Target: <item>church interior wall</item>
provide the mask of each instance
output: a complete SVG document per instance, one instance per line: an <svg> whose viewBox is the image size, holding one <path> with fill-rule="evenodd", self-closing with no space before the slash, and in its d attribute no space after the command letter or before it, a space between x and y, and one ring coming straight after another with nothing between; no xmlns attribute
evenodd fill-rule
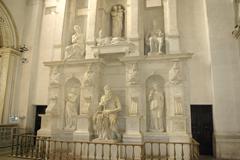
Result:
<svg viewBox="0 0 240 160"><path fill-rule="evenodd" d="M186 52L195 53L190 63L190 74L191 80L190 84L191 92L191 104L212 104L212 90L211 67L211 63L209 45L208 28L207 24L208 24L206 17L206 11L204 1L200 0L183 0L178 2L178 6L179 28L181 43L182 51Z"/></svg>
<svg viewBox="0 0 240 160"><path fill-rule="evenodd" d="M232 1L225 0L220 2L215 0L213 1L206 1L207 7L208 23L209 29L211 56L212 62L213 92L214 96L213 101L213 112L214 124L216 143L216 153L218 157L222 157L231 158L235 157L238 158L240 157L238 150L240 149L239 140L240 136L239 135L240 130L239 123L239 96L239 80L240 76L239 71L239 58L238 41L233 38L229 31L235 24L234 10ZM234 141L236 142L234 144L230 143Z"/></svg>

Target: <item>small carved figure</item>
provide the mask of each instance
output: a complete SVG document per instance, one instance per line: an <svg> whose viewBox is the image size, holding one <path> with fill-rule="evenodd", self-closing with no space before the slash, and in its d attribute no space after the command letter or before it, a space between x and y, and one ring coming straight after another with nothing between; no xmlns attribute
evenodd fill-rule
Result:
<svg viewBox="0 0 240 160"><path fill-rule="evenodd" d="M149 101L150 109L150 130L153 130L164 131L163 119L164 103L164 97L163 92L159 91L157 83L153 83L152 89L151 89L148 97Z"/></svg>
<svg viewBox="0 0 240 160"><path fill-rule="evenodd" d="M54 67L52 70L50 78L50 84L59 84L60 83L59 80L60 82L60 77L61 73L59 73L59 71L58 67Z"/></svg>
<svg viewBox="0 0 240 160"><path fill-rule="evenodd" d="M177 115L182 115L183 113L183 99L181 95L176 95L175 97L174 95L174 99L175 113Z"/></svg>
<svg viewBox="0 0 240 160"><path fill-rule="evenodd" d="M105 38L103 37L102 30L99 30L98 37L96 40L97 44L97 46L104 46L105 44Z"/></svg>
<svg viewBox="0 0 240 160"><path fill-rule="evenodd" d="M160 30L158 34L157 41L158 39L158 53L163 53L162 50L162 48L164 44L164 33Z"/></svg>
<svg viewBox="0 0 240 160"><path fill-rule="evenodd" d="M83 80L83 85L84 87L88 87L93 86L94 83L93 83L95 75L95 73L92 68L93 68L91 64L88 68L88 70L84 73Z"/></svg>
<svg viewBox="0 0 240 160"><path fill-rule="evenodd" d="M136 84L138 80L138 73L137 64L135 63L136 64L132 64L128 72L128 83L131 84Z"/></svg>
<svg viewBox="0 0 240 160"><path fill-rule="evenodd" d="M80 110L80 114L88 114L90 106L91 106L92 100L91 96L87 97L85 97L84 100L84 105L81 106Z"/></svg>
<svg viewBox="0 0 240 160"><path fill-rule="evenodd" d="M52 94L49 99L49 103L47 108L46 111L47 114L52 114L53 113L53 109L56 107L57 103L57 99L58 99L57 95L53 94Z"/></svg>
<svg viewBox="0 0 240 160"><path fill-rule="evenodd" d="M120 135L118 129L118 124L117 115L121 110L121 105L119 100L117 96L113 95L112 91L110 87L111 86L106 85L104 88L104 94L101 98L98 109L94 116L94 121L95 127L97 134L98 137L97 140L118 140L120 139Z"/></svg>
<svg viewBox="0 0 240 160"><path fill-rule="evenodd" d="M76 118L77 114L78 102L79 96L77 88L73 88L69 89L69 90L67 94L65 107L65 129L75 129L76 125Z"/></svg>
<svg viewBox="0 0 240 160"><path fill-rule="evenodd" d="M66 47L65 52L65 56L64 60L72 59L76 59L83 58L85 53L85 37L83 33L82 34L80 26L76 25L74 25L74 29L75 33L72 36L72 44Z"/></svg>
<svg viewBox="0 0 240 160"><path fill-rule="evenodd" d="M169 74L169 80L170 84L175 84L173 85L179 84L182 80L182 75L180 67L179 62L175 62L172 68L170 69Z"/></svg>
<svg viewBox="0 0 240 160"><path fill-rule="evenodd" d="M137 115L138 111L138 98L136 97L131 97L131 102L129 110L129 115Z"/></svg>

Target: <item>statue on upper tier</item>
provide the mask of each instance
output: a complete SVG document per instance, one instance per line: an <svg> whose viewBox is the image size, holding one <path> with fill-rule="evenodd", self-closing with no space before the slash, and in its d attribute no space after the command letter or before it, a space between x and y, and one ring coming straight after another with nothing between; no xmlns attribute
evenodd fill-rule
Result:
<svg viewBox="0 0 240 160"><path fill-rule="evenodd" d="M98 46L104 46L105 44L105 38L103 36L102 30L99 30L98 34L98 38L96 39L97 45Z"/></svg>
<svg viewBox="0 0 240 160"><path fill-rule="evenodd" d="M120 138L120 134L118 130L118 124L117 115L121 110L121 105L118 97L114 95L113 94L111 89L110 86L106 85L104 88L104 94L101 98L98 109L94 116L93 121L98 138L94 140L105 140L115 142L119 141L121 137Z"/></svg>
<svg viewBox="0 0 240 160"><path fill-rule="evenodd" d="M153 20L152 25L152 29L148 32L147 33L145 37L146 51L148 55L158 55L163 53L164 40L165 38L163 31L159 28L161 28L160 26L160 22L156 20Z"/></svg>
<svg viewBox="0 0 240 160"><path fill-rule="evenodd" d="M103 35L103 31L100 29L98 33L98 37L96 39L97 46L102 46L100 47L104 46L112 44L111 43L111 38L109 37L104 37Z"/></svg>
<svg viewBox="0 0 240 160"><path fill-rule="evenodd" d="M119 38L123 36L124 20L124 8L120 5L116 5L114 6L113 7L111 12L112 24L112 37L115 38Z"/></svg>
<svg viewBox="0 0 240 160"><path fill-rule="evenodd" d="M149 46L150 50L148 54L148 55L152 55L161 54L163 53L162 50L164 43L164 33L160 30L158 31L154 31L150 33L148 37L150 37L146 40L148 41L147 43Z"/></svg>
<svg viewBox="0 0 240 160"><path fill-rule="evenodd" d="M66 47L65 50L65 55L64 60L73 59L79 59L84 58L85 52L85 37L84 33L81 32L81 27L78 25L74 25L74 29L75 33L72 36L72 44Z"/></svg>
<svg viewBox="0 0 240 160"><path fill-rule="evenodd" d="M164 44L164 33L160 30L158 33L158 38L157 36L158 44L158 53L163 53L162 50L162 48Z"/></svg>
<svg viewBox="0 0 240 160"><path fill-rule="evenodd" d="M150 130L155 130L163 132L164 130L163 120L164 102L164 97L163 92L160 91L157 83L153 83L152 89L151 89L148 97L149 101L150 113Z"/></svg>
<svg viewBox="0 0 240 160"><path fill-rule="evenodd" d="M69 90L67 94L67 96L65 100L66 104L65 102L65 129L75 129L76 125L76 118L77 114L78 102L79 97L78 90L77 88L73 88L69 89Z"/></svg>

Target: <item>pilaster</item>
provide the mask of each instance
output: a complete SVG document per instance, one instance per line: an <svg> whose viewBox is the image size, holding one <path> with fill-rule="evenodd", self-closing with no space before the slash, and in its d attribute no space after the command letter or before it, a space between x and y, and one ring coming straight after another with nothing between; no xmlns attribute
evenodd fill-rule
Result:
<svg viewBox="0 0 240 160"><path fill-rule="evenodd" d="M180 40L178 28L177 13L177 4L176 0L163 0L164 12L164 18L165 30L166 38L165 36L166 44L166 52L171 54L172 53L180 53Z"/></svg>
<svg viewBox="0 0 240 160"><path fill-rule="evenodd" d="M127 0L127 33L127 37L130 42L131 43L133 44L135 49L128 55L131 56L139 56L141 54L140 49L140 40L139 29L140 31L139 24L139 14L140 16L139 10L140 6L139 4L139 0Z"/></svg>
<svg viewBox="0 0 240 160"><path fill-rule="evenodd" d="M140 75L137 61L132 61L134 62L125 62L126 72L126 118L126 131L123 136L123 142L140 143L142 142L141 126L141 108L143 108L143 104L141 96L142 90L142 86L138 83L140 83L139 77Z"/></svg>
<svg viewBox="0 0 240 160"><path fill-rule="evenodd" d="M0 51L1 64L0 65L0 123L8 123L8 118L12 111L13 110L12 99L14 95L15 89L16 71L18 66L20 55L21 54L17 51L9 48L1 48Z"/></svg>
<svg viewBox="0 0 240 160"><path fill-rule="evenodd" d="M95 0L89 0L89 5L88 3L89 9L88 7L89 11L87 23L86 40L86 54L85 58L88 59L94 58L94 53L92 51L92 47L95 46L95 36L96 26L96 22L97 14L96 16L97 10L97 2L99 1Z"/></svg>

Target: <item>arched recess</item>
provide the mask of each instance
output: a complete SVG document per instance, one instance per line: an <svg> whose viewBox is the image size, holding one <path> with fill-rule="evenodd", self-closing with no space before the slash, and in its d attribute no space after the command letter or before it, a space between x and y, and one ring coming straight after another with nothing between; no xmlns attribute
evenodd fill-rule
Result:
<svg viewBox="0 0 240 160"><path fill-rule="evenodd" d="M146 83L145 81L146 91L146 101L147 99L146 106L146 111L147 129L148 132L165 132L166 130L166 114L165 95L165 82L164 78L161 75L155 74L147 78ZM153 106L158 108L152 108L151 104L152 105L155 105ZM153 126L152 125L152 124L157 124ZM152 121L157 121L155 122L150 122Z"/></svg>
<svg viewBox="0 0 240 160"><path fill-rule="evenodd" d="M18 38L16 29L15 24L12 17L11 17L10 13L6 7L1 0L0 1L0 48L4 47L11 48L17 48L18 44Z"/></svg>
<svg viewBox="0 0 240 160"><path fill-rule="evenodd" d="M69 129L75 129L76 127L76 117L79 113L80 107L79 109L80 101L80 91L81 85L80 80L74 77L73 77L66 81L65 86L65 93L64 100L65 98L64 115L64 128Z"/></svg>

